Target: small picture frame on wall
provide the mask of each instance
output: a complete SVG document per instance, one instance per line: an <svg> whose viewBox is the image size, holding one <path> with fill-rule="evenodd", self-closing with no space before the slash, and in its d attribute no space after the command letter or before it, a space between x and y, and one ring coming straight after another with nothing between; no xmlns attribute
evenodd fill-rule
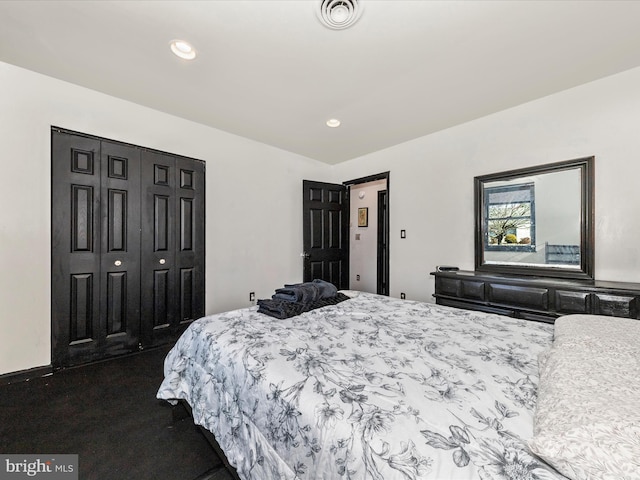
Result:
<svg viewBox="0 0 640 480"><path fill-rule="evenodd" d="M358 227L367 227L368 225L368 207L361 207L363 208L358 208Z"/></svg>

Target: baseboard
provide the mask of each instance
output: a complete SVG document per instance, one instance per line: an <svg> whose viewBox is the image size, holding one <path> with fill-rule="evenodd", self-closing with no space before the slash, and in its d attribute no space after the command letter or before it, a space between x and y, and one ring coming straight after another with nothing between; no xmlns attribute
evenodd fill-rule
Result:
<svg viewBox="0 0 640 480"><path fill-rule="evenodd" d="M17 383L53 374L53 369L51 365L46 366L37 367L9 373L0 375L0 385L6 385L14 383Z"/></svg>

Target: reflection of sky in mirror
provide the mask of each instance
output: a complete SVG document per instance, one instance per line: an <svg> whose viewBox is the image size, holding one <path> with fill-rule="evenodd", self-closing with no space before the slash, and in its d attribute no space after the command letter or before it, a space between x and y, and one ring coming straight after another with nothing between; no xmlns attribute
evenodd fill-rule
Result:
<svg viewBox="0 0 640 480"><path fill-rule="evenodd" d="M530 196L529 191L525 190L512 190L514 191L495 192L489 193L489 204L500 204L522 202L527 202L530 200Z"/></svg>

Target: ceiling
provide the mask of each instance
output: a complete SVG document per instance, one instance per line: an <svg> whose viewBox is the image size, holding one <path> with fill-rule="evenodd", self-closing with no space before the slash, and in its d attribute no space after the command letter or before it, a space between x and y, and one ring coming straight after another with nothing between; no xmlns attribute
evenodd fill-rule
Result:
<svg viewBox="0 0 640 480"><path fill-rule="evenodd" d="M319 0L106 1L4 1L0 1L0 60L331 164L336 164L640 65L640 1L442 1L360 0L362 16L346 30L331 30L318 21ZM175 38L190 41L199 55L191 62L180 59L170 52L169 42ZM326 120L336 117L343 123L339 128L327 128Z"/></svg>

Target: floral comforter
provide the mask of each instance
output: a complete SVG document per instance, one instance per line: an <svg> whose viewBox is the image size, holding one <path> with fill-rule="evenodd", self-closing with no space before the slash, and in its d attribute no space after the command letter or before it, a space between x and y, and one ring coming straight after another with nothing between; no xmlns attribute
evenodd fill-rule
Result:
<svg viewBox="0 0 640 480"><path fill-rule="evenodd" d="M551 344L554 326L481 313L351 291L352 299L281 321L259 313L255 307L204 317L191 325L165 359L165 377L157 397L168 400L184 399L191 405L195 422L211 431L243 480L295 479L405 480L424 479L496 479L531 480L564 478L529 453L525 441L532 436L538 374L537 355Z"/></svg>

